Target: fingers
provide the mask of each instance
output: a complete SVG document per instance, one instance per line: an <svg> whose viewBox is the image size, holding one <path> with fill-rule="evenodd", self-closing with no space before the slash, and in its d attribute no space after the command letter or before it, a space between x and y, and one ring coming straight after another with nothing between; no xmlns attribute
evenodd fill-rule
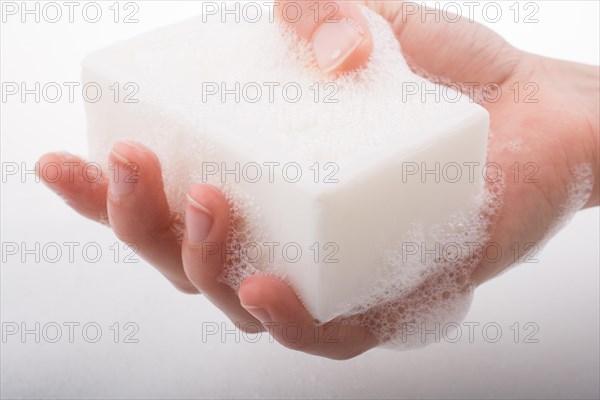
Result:
<svg viewBox="0 0 600 400"><path fill-rule="evenodd" d="M134 247L143 258L153 265L180 290L187 293L196 293L197 289L191 284L184 273L181 257L181 249L172 225L172 220L164 189L159 161L151 151L140 144L129 142L116 142L109 157L111 168L108 187L107 208L110 224L119 238Z"/></svg>
<svg viewBox="0 0 600 400"><path fill-rule="evenodd" d="M69 205L80 214L94 221L108 223L107 217L106 198L108 186L108 182L99 165L95 163L89 163L78 157L65 153L50 153L41 157L37 165L36 171L41 180L50 188L66 200Z"/></svg>
<svg viewBox="0 0 600 400"><path fill-rule="evenodd" d="M276 340L287 347L308 353L339 360L352 358L378 345L377 339L365 328L361 326L340 324L334 320L323 325L317 324L304 307L292 289L283 282L273 277L262 275L255 275L246 279L242 284L238 293L240 299L245 308L265 325Z"/></svg>
<svg viewBox="0 0 600 400"><path fill-rule="evenodd" d="M228 201L217 189L209 185L196 185L189 188L186 207L186 231L182 245L182 255L185 273L191 282L214 304L229 316L239 328L249 332L257 332L263 330L262 325L241 306L238 296L232 288L218 280L222 272L226 253L225 245L228 232L230 217L230 210Z"/></svg>
<svg viewBox="0 0 600 400"><path fill-rule="evenodd" d="M301 39L308 41L311 45L315 60L320 69L325 73L340 73L347 72L364 67L367 63L372 52L373 47L371 34L366 21L356 4L349 1L316 0L310 1L286 0L277 3L276 14L278 18L293 29Z"/></svg>

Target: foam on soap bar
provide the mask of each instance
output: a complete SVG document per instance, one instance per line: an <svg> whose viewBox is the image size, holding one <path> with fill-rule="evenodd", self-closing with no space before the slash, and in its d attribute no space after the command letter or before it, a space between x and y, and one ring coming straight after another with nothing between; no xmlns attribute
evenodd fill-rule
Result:
<svg viewBox="0 0 600 400"><path fill-rule="evenodd" d="M413 175L412 168L485 163L489 114L466 97L417 76L409 68L387 21L364 7L374 42L374 52L366 70L334 80L319 73L307 47L280 24L264 19L257 23L204 22L198 17L145 34L92 53L84 60L83 81L100 83L102 87L130 83L136 90L134 103L105 98L87 105L89 146L92 159L105 163L113 142L122 138L140 141L155 151L162 163L168 200L174 213L182 213L186 190L193 183L208 182L224 190L232 205L230 237L222 280L236 288L245 277L259 270L278 275L290 283L313 316L323 322L334 318L366 324L383 341L394 341L402 318L455 318L465 311L470 291L464 280L474 262L405 259L406 242L429 247L467 238L481 240L486 227L478 212L485 198L481 173L441 182ZM380 312L357 318L356 314L374 308L393 316L384 324ZM419 296L417 288L433 279L426 296ZM422 93L426 90L439 95L424 99Z"/></svg>

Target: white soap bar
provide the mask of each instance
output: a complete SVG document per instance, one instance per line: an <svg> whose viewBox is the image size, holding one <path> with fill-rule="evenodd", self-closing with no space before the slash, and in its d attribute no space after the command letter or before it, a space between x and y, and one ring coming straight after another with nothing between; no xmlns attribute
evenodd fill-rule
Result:
<svg viewBox="0 0 600 400"><path fill-rule="evenodd" d="M230 237L235 251L229 252L224 280L234 286L253 268L271 271L287 279L315 318L324 321L357 308L356 301L381 285L386 255L394 251L416 225L423 231L473 203L484 187L481 173L469 174L466 165L484 165L489 121L487 112L464 96L412 74L386 21L364 8L374 39L374 52L368 67L356 76L334 79L319 73L307 49L295 42L294 36L266 18L257 23L208 21L198 17L153 31L90 54L83 63L83 82L94 82L105 90L99 102L87 104L89 144L92 159L104 162L114 140L135 139L154 149L162 163L168 199L174 212L182 212L186 190L191 184L205 182L221 187L230 198L236 216ZM407 283L415 287L427 272L399 260L393 267L401 269ZM113 90L115 83L120 90L118 99ZM434 268L425 262L422 269ZM461 177L455 179L457 165Z"/></svg>

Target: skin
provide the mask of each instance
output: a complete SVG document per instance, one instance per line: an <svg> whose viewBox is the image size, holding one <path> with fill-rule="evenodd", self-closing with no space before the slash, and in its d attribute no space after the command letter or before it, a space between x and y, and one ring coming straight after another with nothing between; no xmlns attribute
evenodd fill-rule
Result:
<svg viewBox="0 0 600 400"><path fill-rule="evenodd" d="M454 82L498 83L505 93L498 102L483 104L491 116L488 162L498 163L505 174L502 206L490 231L491 240L507 250L514 243L540 242L544 239L566 200L568 187L574 180L571 169L582 164L590 164L594 175L594 186L585 207L599 206L599 146L600 68L541 57L518 50L487 28L463 19L456 23L436 22L430 17L423 23L419 15L403 15L400 1L364 1L390 22L407 58L420 69L434 76L442 76ZM141 255L180 290L186 293L203 293L241 328L251 331L267 327L274 338L286 347L334 359L348 359L379 345L376 339L365 327L340 325L331 341L327 324L319 325L303 307L293 290L283 282L269 276L255 275L246 279L237 292L217 280L223 267L220 255L203 256L201 246L190 244L188 231L180 244L177 239L163 188L160 163L152 151L138 144L119 142L114 145L109 162L127 169L129 161L137 166L136 179L131 192L119 195L113 193L109 179L94 183L82 180L69 180L66 167L61 181L45 183L61 195L75 211L92 220L108 223L121 240L136 244ZM226 240L230 210L225 197L216 189L207 185L193 185L188 192L189 198L209 210L210 230L205 242L221 243ZM336 17L351 19L363 30L364 40L329 72L333 75L365 66L372 50L372 40L356 2L335 2L340 4ZM482 262L473 272L470 280L473 285L481 284L504 270L515 262L513 253L506 251L501 259L493 263ZM535 104L515 99L510 88L516 82L534 82L539 89ZM289 25L305 40L311 41L324 21L305 18ZM528 173L522 168L527 162L539 166L533 183L514 178L511 168L518 161L522 173ZM40 167L53 162L78 161L82 168L84 160L62 153L50 153L40 158ZM304 333L299 340L289 340L279 327L292 322ZM520 142L516 148L509 149L506 144ZM193 212L188 200L187 213ZM74 176L82 176L78 170Z"/></svg>

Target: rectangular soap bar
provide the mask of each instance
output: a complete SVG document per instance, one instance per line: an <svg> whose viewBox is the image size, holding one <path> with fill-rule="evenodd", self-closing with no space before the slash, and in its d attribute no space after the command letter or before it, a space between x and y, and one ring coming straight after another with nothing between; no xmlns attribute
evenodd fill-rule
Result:
<svg viewBox="0 0 600 400"><path fill-rule="evenodd" d="M223 280L235 287L254 268L284 276L316 319L325 321L355 309L358 300L379 287L389 268L400 269L407 285L416 287L435 263L409 263L401 257L390 261L418 226L423 238L420 247L435 248L426 233L449 216L467 209L484 190L482 173L469 173L469 166L485 164L489 114L465 96L412 74L386 21L364 8L374 39L374 52L368 67L355 75L335 79L322 75L316 68L307 48L279 25L266 19L259 22L224 23L196 17L113 45L90 54L83 62L83 82L99 84L106 91L99 101L86 104L90 158L104 163L114 140L124 139L139 140L157 153L163 167L167 196L173 212L182 213L186 190L191 184L205 182L223 189L231 201L235 216Z"/></svg>

